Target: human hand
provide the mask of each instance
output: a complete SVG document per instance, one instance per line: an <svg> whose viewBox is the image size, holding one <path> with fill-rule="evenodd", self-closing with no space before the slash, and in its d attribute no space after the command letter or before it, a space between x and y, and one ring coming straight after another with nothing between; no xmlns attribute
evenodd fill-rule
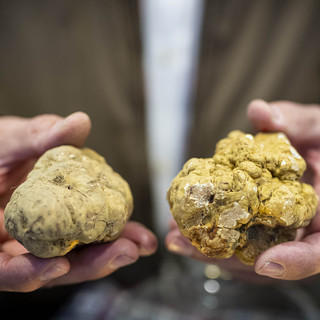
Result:
<svg viewBox="0 0 320 320"><path fill-rule="evenodd" d="M183 237L175 225L171 223L171 229L167 237L166 241L168 249L174 252L200 260L209 263L215 263L232 272L234 276L251 280L261 280L262 277L258 277L257 274L279 279L292 280L303 279L320 272L320 217L318 213L307 228L299 230L296 240L278 245L263 252L257 259L253 268L242 264L234 258L221 260L219 259L212 259L204 256ZM286 101L267 103L261 100L254 100L249 104L248 111L248 116L257 131L280 131L284 132L307 162L308 168L304 178L307 183L313 184L318 195L320 195L320 106L305 106Z"/></svg>
<svg viewBox="0 0 320 320"><path fill-rule="evenodd" d="M320 194L320 105L304 105L286 101L279 101L268 103L262 100L253 100L248 107L248 117L258 131L280 131L285 133L291 142L306 161L308 169L305 174L304 181L313 185L319 197ZM316 215L311 222L309 226L304 229L299 230L296 240L278 245L267 250L258 257L255 264L255 271L259 274L268 276L273 278L289 280L299 280L320 273L320 216L319 209Z"/></svg>
<svg viewBox="0 0 320 320"><path fill-rule="evenodd" d="M9 236L4 227L4 208L10 197L14 188L23 181L39 156L48 149L64 144L69 144L79 147L83 144L89 133L91 125L89 117L85 113L77 112L64 119L55 115L43 115L29 119L14 117L0 117L0 250L0 291L18 291L25 292L35 290L40 287L75 283L100 278L110 274L119 268L134 262L141 256L148 255L154 252L157 246L157 240L151 232L141 225L135 222L129 222L118 239L108 243L83 246L70 252L65 256L46 259L38 258L29 253L23 246Z"/></svg>
<svg viewBox="0 0 320 320"><path fill-rule="evenodd" d="M255 273L253 267L245 265L238 260L235 256L227 259L223 259L211 258L207 256L202 253L194 246L191 243L180 231L176 222L171 218L169 225L169 231L166 238L166 245L169 251L173 253L187 257L208 264L213 264L217 265L224 270L228 271L235 279L242 280L257 283L265 282L265 277L260 276Z"/></svg>

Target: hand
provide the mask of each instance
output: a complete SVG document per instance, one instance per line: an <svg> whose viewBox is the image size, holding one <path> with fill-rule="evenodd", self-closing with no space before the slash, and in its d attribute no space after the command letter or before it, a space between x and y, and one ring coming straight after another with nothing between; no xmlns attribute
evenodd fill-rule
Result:
<svg viewBox="0 0 320 320"><path fill-rule="evenodd" d="M255 100L248 106L248 116L258 131L279 131L284 132L306 161L308 168L304 180L313 185L319 197L320 194L320 105L303 105L287 101L279 101L268 103L261 100ZM308 227L300 231L296 240L278 245L267 250L258 257L255 264L255 271L259 274L265 275L273 278L289 280L299 280L320 273L320 214L318 212Z"/></svg>
<svg viewBox="0 0 320 320"><path fill-rule="evenodd" d="M236 277L253 281L263 279L262 275L276 279L295 280L302 279L320 273L320 214L318 213L307 228L299 230L298 235L296 240L278 245L263 252L257 259L254 268L246 266L242 264L234 258L221 260L208 258L199 252L196 248L192 246L188 240L181 235L175 223L171 223L171 229L167 237L166 242L167 246L170 251L190 257L208 263L215 263L230 271ZM306 182L313 184L318 195L320 195L320 106L313 105L305 106L290 102L284 101L269 103L259 100L254 100L249 104L248 111L248 116L257 131L280 131L286 133L293 144L307 161L308 169L305 175Z"/></svg>
<svg viewBox="0 0 320 320"><path fill-rule="evenodd" d="M32 291L40 287L75 283L99 278L110 274L119 268L134 262L141 256L148 255L156 251L157 243L155 236L143 226L135 222L129 222L118 239L109 243L84 246L70 252L66 256L46 259L37 258L31 254L20 244L9 236L4 227L3 216L4 208L10 197L14 188L23 181L39 156L48 149L64 144L69 144L79 147L83 144L89 133L91 125L89 117L85 113L77 112L64 119L55 115L43 115L29 119L14 117L0 117L0 263L0 291L19 291L23 292Z"/></svg>
<svg viewBox="0 0 320 320"><path fill-rule="evenodd" d="M170 230L166 238L166 245L169 251L173 253L177 254L197 260L203 262L207 264L215 264L231 273L234 278L251 282L258 283L265 282L265 277L260 276L256 274L251 266L247 266L242 263L234 256L228 259L219 259L211 258L203 254L194 246L191 243L187 238L182 235L180 231L176 222L172 219L169 224Z"/></svg>

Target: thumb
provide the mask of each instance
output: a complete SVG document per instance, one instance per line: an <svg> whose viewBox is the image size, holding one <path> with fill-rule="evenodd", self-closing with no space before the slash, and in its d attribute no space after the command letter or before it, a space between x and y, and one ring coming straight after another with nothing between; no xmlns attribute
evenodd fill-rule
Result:
<svg viewBox="0 0 320 320"><path fill-rule="evenodd" d="M51 281L68 273L70 269L70 262L64 257L58 257L46 259L38 258L30 254L26 254L15 256L11 256L5 253L0 252L0 291L5 291L28 292L33 291L45 285Z"/></svg>
<svg viewBox="0 0 320 320"><path fill-rule="evenodd" d="M66 144L72 145L78 147L82 146L90 133L91 123L89 116L85 113L81 112L76 112L65 118L59 118L55 121L50 122L49 116L58 117L53 115L44 115L36 117L31 120L29 131L30 135L28 140L31 141L33 137L36 142L33 143L33 148L36 153L40 154L47 150L47 149L55 147L59 145Z"/></svg>
<svg viewBox="0 0 320 320"><path fill-rule="evenodd" d="M305 105L287 101L277 101L269 103L259 99L260 100L253 100L249 105L247 111L248 117L257 131L283 131L293 143L298 144L308 143L309 144L319 144L320 138L320 105Z"/></svg>
<svg viewBox="0 0 320 320"><path fill-rule="evenodd" d="M3 117L0 121L0 145L2 146L0 152L0 166L9 166L19 161L33 157L37 157L49 149L64 144L70 144L78 147L82 145L90 132L91 126L90 118L87 114L80 112L76 112L65 118L60 117L56 115L41 115L30 119L15 117Z"/></svg>
<svg viewBox="0 0 320 320"><path fill-rule="evenodd" d="M267 250L259 256L255 264L255 270L258 274L284 280L300 280L316 274L320 272L320 233L315 233L300 241L293 241L281 244Z"/></svg>

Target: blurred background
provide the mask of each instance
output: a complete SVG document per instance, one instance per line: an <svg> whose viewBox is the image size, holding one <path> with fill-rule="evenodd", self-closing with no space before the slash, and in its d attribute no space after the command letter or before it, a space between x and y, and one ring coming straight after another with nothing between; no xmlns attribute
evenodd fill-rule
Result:
<svg viewBox="0 0 320 320"><path fill-rule="evenodd" d="M91 118L94 127L86 144L104 156L109 164L129 182L134 196L135 207L132 219L142 222L157 234L160 244L159 253L120 270L110 277L89 283L39 290L33 293L0 293L1 311L5 314L43 319L268 319L320 319L318 284L318 277L303 281L260 284L236 280L233 275L215 265L208 265L171 254L165 249L164 242L170 216L169 208L166 202L166 191L171 181L189 157L211 157L217 141L236 128L251 133L253 129L246 117L246 107L252 99L260 98L269 101L282 99L306 103L319 103L320 65L320 2L313 0L211 0L140 0L44 1L1 0L0 5L0 115L14 115L29 117L45 113L52 113L64 116L76 111L85 111Z"/></svg>

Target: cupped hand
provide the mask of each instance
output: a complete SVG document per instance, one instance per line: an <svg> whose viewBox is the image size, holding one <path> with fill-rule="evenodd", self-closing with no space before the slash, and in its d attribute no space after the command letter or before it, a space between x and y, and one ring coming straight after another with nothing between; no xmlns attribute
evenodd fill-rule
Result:
<svg viewBox="0 0 320 320"><path fill-rule="evenodd" d="M25 178L39 156L47 150L59 145L67 144L79 147L84 143L90 131L91 125L89 117L85 113L77 112L65 118L54 115L43 115L29 119L14 117L0 117L0 250L0 291L15 291L26 292L35 290L41 287L74 283L97 279L108 275L121 267L135 262L139 257L152 254L157 249L157 241L154 235L150 231L140 224L135 222L129 222L125 227L120 237L114 242L84 246L70 252L66 256L46 259L38 258L31 254L20 244L9 236L4 227L4 208L14 190Z"/></svg>
<svg viewBox="0 0 320 320"><path fill-rule="evenodd" d="M234 278L247 281L256 283L259 282L265 282L265 277L258 276L254 271L252 267L243 264L234 256L230 258L226 259L221 259L211 258L207 256L202 253L194 246L191 243L187 238L182 235L180 231L176 222L171 218L169 225L169 231L166 238L166 245L169 251L173 253L187 257L195 260L203 262L207 264L215 264L231 273Z"/></svg>
<svg viewBox="0 0 320 320"><path fill-rule="evenodd" d="M318 195L320 195L320 105L304 105L287 101L279 101L268 103L262 100L253 100L248 107L248 116L258 131L279 131L284 132L306 161L308 168L304 178L305 182L309 183L313 185ZM279 279L294 280L303 279L316 274L320 273L320 216L319 210L307 228L300 230L299 237L294 241L281 244L267 250L258 257L255 264L255 271L259 274Z"/></svg>
<svg viewBox="0 0 320 320"><path fill-rule="evenodd" d="M239 278L253 280L262 280L258 275L266 276L271 278L287 280L299 280L320 273L320 214L318 212L307 228L299 230L296 240L278 245L263 252L256 260L254 267L245 266L235 258L221 260L208 258L201 253L185 238L181 235L176 224L172 222L171 227L166 239L166 245L170 251L208 263L215 263L232 272L233 275ZM265 131L284 132L290 140L307 162L308 168L304 180L313 185L318 195L320 196L320 106L316 105L303 105L287 101L279 101L268 103L262 100L254 100L249 104L247 112L250 120L257 131Z"/></svg>

